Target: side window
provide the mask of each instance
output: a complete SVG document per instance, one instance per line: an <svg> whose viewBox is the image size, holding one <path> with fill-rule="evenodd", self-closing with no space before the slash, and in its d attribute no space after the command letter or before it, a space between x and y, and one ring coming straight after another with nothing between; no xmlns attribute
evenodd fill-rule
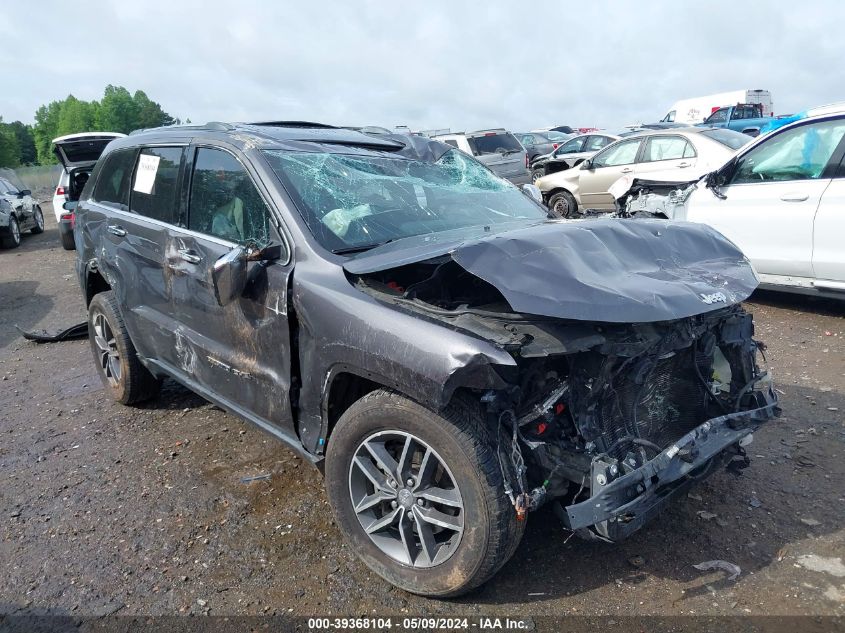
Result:
<svg viewBox="0 0 845 633"><path fill-rule="evenodd" d="M585 152L589 151L593 152L601 149L607 145L606 137L593 135L588 137L583 150Z"/></svg>
<svg viewBox="0 0 845 633"><path fill-rule="evenodd" d="M18 190L14 187L7 181L3 179L0 179L0 192L8 194L16 194Z"/></svg>
<svg viewBox="0 0 845 633"><path fill-rule="evenodd" d="M555 155L558 156L564 154L576 153L580 152L584 141L586 137L580 137L571 140L562 145L556 152Z"/></svg>
<svg viewBox="0 0 845 633"><path fill-rule="evenodd" d="M634 163L636 157L641 143L641 139L629 139L631 140L622 141L603 150L592 159L593 166L598 167L605 167L625 165Z"/></svg>
<svg viewBox="0 0 845 633"><path fill-rule="evenodd" d="M269 211L249 175L239 161L231 154L225 151L211 148L197 148L191 185L188 227L193 230L238 243L256 242L265 243L270 236Z"/></svg>
<svg viewBox="0 0 845 633"><path fill-rule="evenodd" d="M705 123L712 124L721 123L727 121L728 108L721 108L712 113L706 120Z"/></svg>
<svg viewBox="0 0 845 633"><path fill-rule="evenodd" d="M457 140L449 139L448 140L444 140L443 142L453 147L457 148L458 146Z"/></svg>
<svg viewBox="0 0 845 633"><path fill-rule="evenodd" d="M133 213L168 223L176 223L178 212L180 168L184 151L182 147L154 147L142 149L139 156L131 190L130 209Z"/></svg>
<svg viewBox="0 0 845 633"><path fill-rule="evenodd" d="M683 158L692 158L697 156L696 150L688 140L683 154Z"/></svg>
<svg viewBox="0 0 845 633"><path fill-rule="evenodd" d="M671 111L670 111L664 119L665 122L673 122L675 121L676 111L675 110Z"/></svg>
<svg viewBox="0 0 845 633"><path fill-rule="evenodd" d="M756 183L774 181L787 181L817 179L821 177L832 155L845 133L845 120L839 119L800 126L772 136L749 151L738 160L728 184Z"/></svg>
<svg viewBox="0 0 845 633"><path fill-rule="evenodd" d="M675 136L657 136L648 138L642 162L654 162L658 161L679 159L684 156L688 143L683 137Z"/></svg>
<svg viewBox="0 0 845 633"><path fill-rule="evenodd" d="M117 150L108 154L102 166L91 198L96 202L128 212L129 192L129 184L133 171L137 150L133 149Z"/></svg>

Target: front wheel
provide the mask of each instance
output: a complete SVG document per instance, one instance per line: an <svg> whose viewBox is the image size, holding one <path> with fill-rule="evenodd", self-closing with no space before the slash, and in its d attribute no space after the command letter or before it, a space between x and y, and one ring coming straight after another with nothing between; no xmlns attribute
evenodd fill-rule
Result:
<svg viewBox="0 0 845 633"><path fill-rule="evenodd" d="M36 224L31 230L31 234L38 234L43 233L45 227L45 223L43 213L40 206L36 206L34 212L34 217Z"/></svg>
<svg viewBox="0 0 845 633"><path fill-rule="evenodd" d="M421 595L444 597L461 595L487 581L513 554L524 530L525 522L517 520L515 511L503 491L501 470L483 417L472 402L458 399L440 416L398 394L379 389L364 396L342 415L329 441L326 463L326 487L339 527L363 562L385 580L407 591Z"/></svg>
<svg viewBox="0 0 845 633"><path fill-rule="evenodd" d="M7 228L7 232L4 236L0 237L0 245L5 248L15 248L19 246L21 242L21 237L19 225L17 219L12 215L9 219L9 224Z"/></svg>
<svg viewBox="0 0 845 633"><path fill-rule="evenodd" d="M549 207L553 215L557 217L570 219L578 217L577 213L578 205L573 195L566 190L553 194L549 200Z"/></svg>
<svg viewBox="0 0 845 633"><path fill-rule="evenodd" d="M531 174L532 180L533 184L534 183L545 175L545 173L543 169L534 169Z"/></svg>

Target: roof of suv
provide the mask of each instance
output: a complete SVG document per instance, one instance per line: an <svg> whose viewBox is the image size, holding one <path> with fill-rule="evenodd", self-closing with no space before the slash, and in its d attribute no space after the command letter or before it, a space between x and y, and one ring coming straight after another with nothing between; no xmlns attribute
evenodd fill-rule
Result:
<svg viewBox="0 0 845 633"><path fill-rule="evenodd" d="M323 144L356 146L387 151L395 151L403 148L405 144L384 136L377 136L324 124L296 121L280 121L278 122L234 123L210 122L203 125L180 125L138 130L115 144L120 146L141 144L146 141L159 140L163 137L179 135L188 136L202 136L226 139L239 145L267 148L276 147L287 142L307 142Z"/></svg>

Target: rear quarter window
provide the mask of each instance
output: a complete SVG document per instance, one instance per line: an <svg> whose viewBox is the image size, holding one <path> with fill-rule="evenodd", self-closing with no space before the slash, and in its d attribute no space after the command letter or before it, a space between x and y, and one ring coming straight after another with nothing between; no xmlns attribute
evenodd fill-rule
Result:
<svg viewBox="0 0 845 633"><path fill-rule="evenodd" d="M516 138L511 133L492 133L483 136L471 137L467 139L474 155L493 154L500 153L519 152L524 150Z"/></svg>
<svg viewBox="0 0 845 633"><path fill-rule="evenodd" d="M137 149L127 149L125 150L117 150L108 154L105 158L91 198L96 202L128 212L129 192L129 185L137 153Z"/></svg>

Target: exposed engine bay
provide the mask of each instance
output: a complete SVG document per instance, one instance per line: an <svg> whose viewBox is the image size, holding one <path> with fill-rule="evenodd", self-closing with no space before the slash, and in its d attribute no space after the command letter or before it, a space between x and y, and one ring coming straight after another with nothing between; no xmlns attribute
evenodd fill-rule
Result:
<svg viewBox="0 0 845 633"><path fill-rule="evenodd" d="M494 342L509 352L516 362L514 367L497 367L509 388L474 392L486 411L496 437L506 491L520 516L550 501L566 526L587 538L620 540L644 524L663 500L713 471L718 462L726 462L740 470L749 463L740 444L761 422L777 415L777 400L767 374L757 365L764 346L753 339L753 318L721 292L701 296L703 313L664 321L625 323L557 318L516 312L498 287L464 269L451 254L390 269L358 275L351 279L360 289L400 309Z"/></svg>

